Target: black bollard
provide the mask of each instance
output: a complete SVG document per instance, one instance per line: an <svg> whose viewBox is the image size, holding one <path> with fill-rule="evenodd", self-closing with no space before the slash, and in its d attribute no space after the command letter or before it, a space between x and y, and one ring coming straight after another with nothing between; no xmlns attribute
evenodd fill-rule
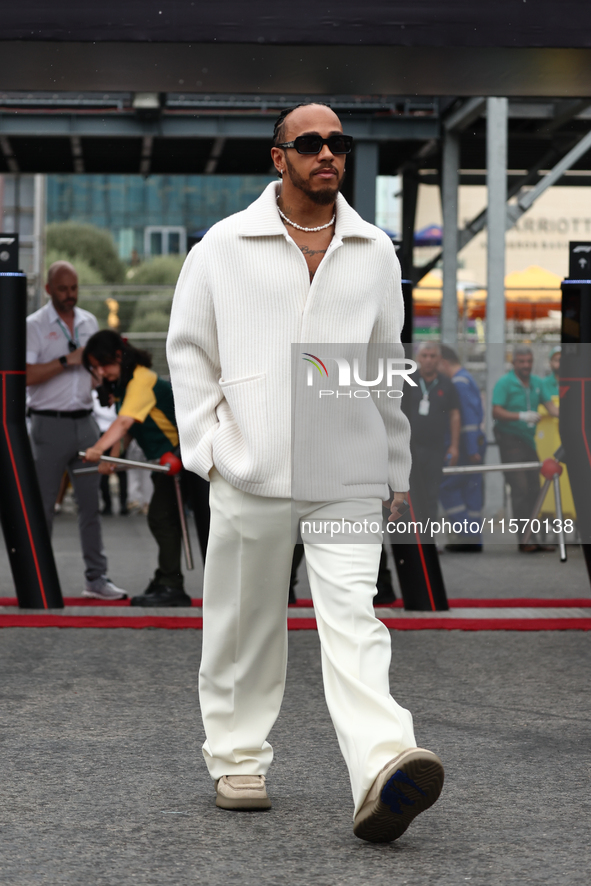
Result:
<svg viewBox="0 0 591 886"><path fill-rule="evenodd" d="M392 545L393 554L405 610L412 611L447 611L449 608L437 550L435 544L418 542L417 544Z"/></svg>
<svg viewBox="0 0 591 886"><path fill-rule="evenodd" d="M25 421L26 385L26 312L27 298L26 277L18 268L18 235L0 234L0 311L2 318L0 325L0 470L2 474L2 491L0 495L0 516L18 600L20 608L37 609L63 608L63 601Z"/></svg>
<svg viewBox="0 0 591 886"><path fill-rule="evenodd" d="M412 345L413 337L413 324L414 320L413 313L413 287L411 279L402 278L402 289L404 305L404 324L401 333L401 342L404 344ZM411 348L407 351L407 356L412 357Z"/></svg>
<svg viewBox="0 0 591 886"><path fill-rule="evenodd" d="M570 242L569 276L562 284L562 348L560 374L560 434L571 481L571 488L577 515L577 524L590 581L591 577L591 434L589 417L591 413L591 280L588 273L590 265L591 243Z"/></svg>
<svg viewBox="0 0 591 886"><path fill-rule="evenodd" d="M402 518L407 522L410 516L409 529L414 532L414 543L392 542L392 550L405 610L412 611L447 611L449 608L443 576L441 570L437 548L433 541L424 541L416 527L412 530L410 525L418 519L409 494L410 514Z"/></svg>

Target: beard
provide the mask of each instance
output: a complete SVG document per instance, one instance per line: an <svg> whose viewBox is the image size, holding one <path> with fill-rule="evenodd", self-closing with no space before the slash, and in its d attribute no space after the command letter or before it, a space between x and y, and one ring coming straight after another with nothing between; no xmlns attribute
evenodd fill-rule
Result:
<svg viewBox="0 0 591 886"><path fill-rule="evenodd" d="M345 175L344 171L339 181L334 185L329 185L319 190L312 189L308 180L304 178L297 171L291 163L286 154L285 159L287 171L291 182L293 186L302 191L310 200L318 205L326 206L335 202L338 193L344 180Z"/></svg>

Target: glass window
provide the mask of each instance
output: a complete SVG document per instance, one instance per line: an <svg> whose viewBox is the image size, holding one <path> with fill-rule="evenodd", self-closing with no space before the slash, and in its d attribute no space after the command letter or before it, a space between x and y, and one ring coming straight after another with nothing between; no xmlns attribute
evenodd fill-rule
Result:
<svg viewBox="0 0 591 886"><path fill-rule="evenodd" d="M179 254L181 250L180 249L180 233L175 231L170 231L168 235L168 254Z"/></svg>
<svg viewBox="0 0 591 886"><path fill-rule="evenodd" d="M150 235L150 255L161 255L163 250L162 249L162 231L152 231Z"/></svg>

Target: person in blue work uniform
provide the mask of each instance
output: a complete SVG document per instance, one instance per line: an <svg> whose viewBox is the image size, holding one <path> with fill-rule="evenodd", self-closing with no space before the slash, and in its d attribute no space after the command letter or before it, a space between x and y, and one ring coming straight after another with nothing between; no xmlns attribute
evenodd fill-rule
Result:
<svg viewBox="0 0 591 886"><path fill-rule="evenodd" d="M459 398L461 421L460 441L458 465L477 465L483 463L486 446L486 439L482 429L483 411L480 391L475 381L468 371L462 367L457 354L451 347L442 344L439 371L450 379L455 388ZM457 552L480 552L482 548L482 533L470 531L470 524L480 523L484 499L482 474L448 475L443 479L440 489L440 501L450 522L460 522L465 530L458 541L446 545L446 550Z"/></svg>

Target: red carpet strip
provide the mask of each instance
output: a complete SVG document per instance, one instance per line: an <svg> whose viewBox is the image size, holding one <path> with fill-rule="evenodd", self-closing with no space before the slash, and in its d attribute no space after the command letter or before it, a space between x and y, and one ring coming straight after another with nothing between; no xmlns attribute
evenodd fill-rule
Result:
<svg viewBox="0 0 591 886"><path fill-rule="evenodd" d="M526 618L494 617L470 618L453 616L453 609L496 609L500 610L521 609L591 609L591 598L551 599L544 598L480 599L449 599L451 615L402 615L395 618L381 617L382 622L390 629L401 630L528 631L591 630L591 618L585 614L575 618L537 617ZM173 629L201 629L203 622L201 616L170 616L142 614L126 616L92 614L87 616L53 610L47 613L17 609L17 597L0 597L0 607L15 608L14 612L0 614L0 627L109 628L144 629L148 628ZM103 601L80 597L65 597L65 607L129 607L130 601ZM316 618L287 618L288 630L316 630ZM313 608L311 599L301 599L289 610ZM379 608L403 609L402 600ZM202 599L193 599L191 608L201 608Z"/></svg>
<svg viewBox="0 0 591 886"><path fill-rule="evenodd" d="M451 609L458 608L591 608L591 598L550 599L546 598L495 598L491 599L453 598L448 600ZM105 601L82 597L64 597L64 606L87 606L126 607L130 606L130 600ZM0 607L17 607L18 602L16 597L0 597ZM313 604L311 599L300 599L289 608L312 608ZM385 604L379 604L379 608L390 608L403 609L403 600L397 600L393 603ZM202 598L193 598L191 607L202 608Z"/></svg>
<svg viewBox="0 0 591 886"><path fill-rule="evenodd" d="M202 629L202 617L133 616L129 617L90 616L43 614L0 614L0 628L17 627L44 628L48 627L67 628L116 628L139 629L151 628L174 629ZM386 627L396 630L443 630L488 631L497 630L524 631L591 630L591 618L551 618L511 619L507 618L491 619L443 618L435 616L431 618L402 617L382 620ZM316 620L305 618L287 619L288 630L316 630Z"/></svg>

